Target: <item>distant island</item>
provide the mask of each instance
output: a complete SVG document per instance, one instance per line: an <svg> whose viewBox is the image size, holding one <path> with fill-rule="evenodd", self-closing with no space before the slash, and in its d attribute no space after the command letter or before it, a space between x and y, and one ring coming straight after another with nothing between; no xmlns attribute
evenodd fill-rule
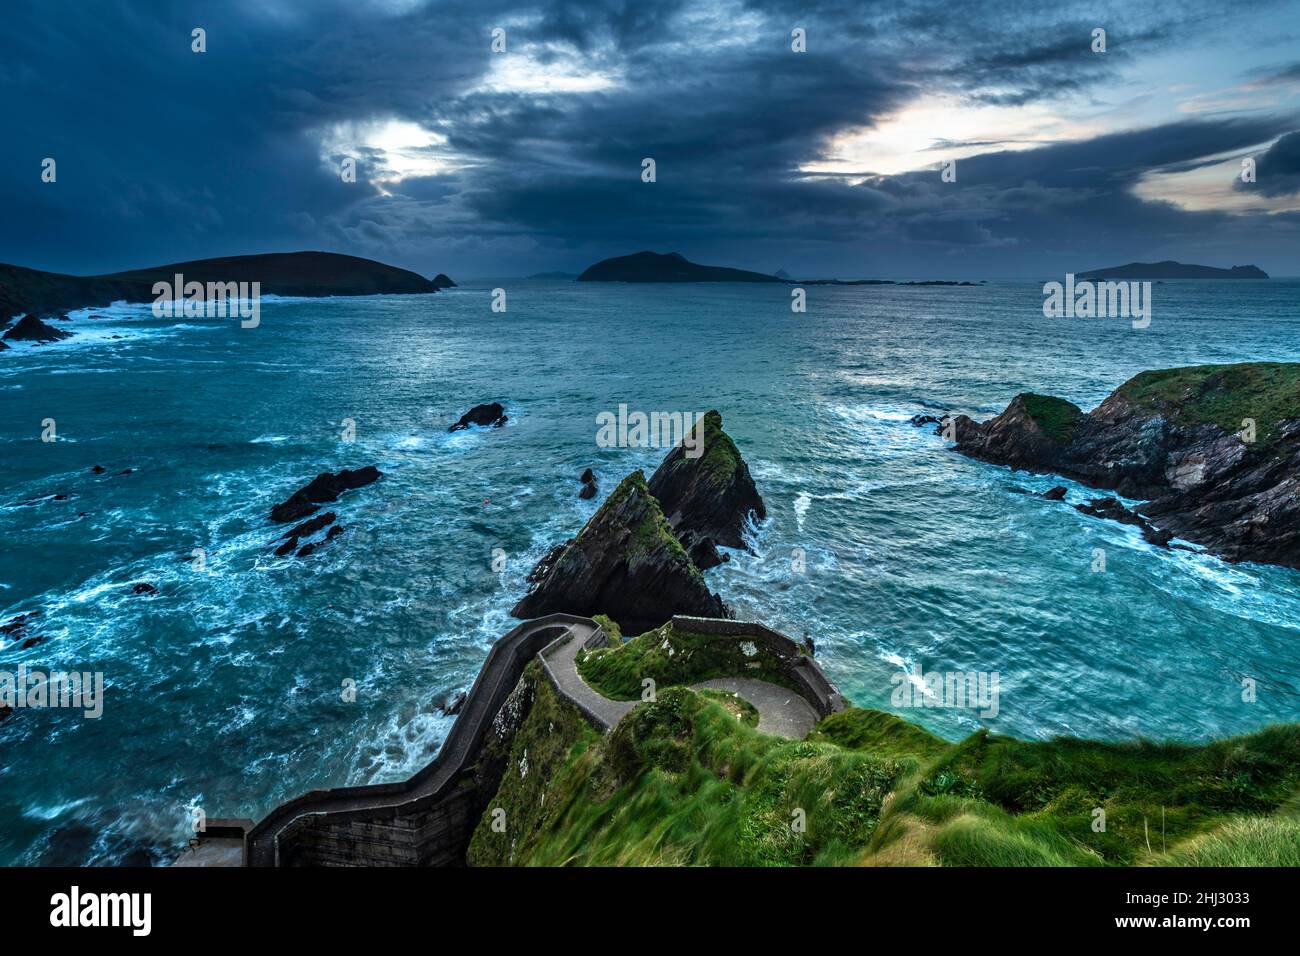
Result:
<svg viewBox="0 0 1300 956"><path fill-rule="evenodd" d="M1094 270L1077 274L1076 278L1083 280L1119 279L1132 280L1197 279L1268 279L1268 274L1254 265L1234 266L1229 269L1183 263L1168 260L1154 263L1135 262L1124 265Z"/></svg>
<svg viewBox="0 0 1300 956"><path fill-rule="evenodd" d="M530 280L571 281L579 279L578 274L574 273L558 271L536 273L525 277Z"/></svg>
<svg viewBox="0 0 1300 956"><path fill-rule="evenodd" d="M691 262L677 252L662 254L644 251L629 255L605 259L593 265L578 276L577 281L636 282L738 282L779 283L786 281L771 275L734 268L701 265Z"/></svg>
<svg viewBox="0 0 1300 956"><path fill-rule="evenodd" d="M645 251L628 255L606 259L594 264L577 277L577 281L590 281L644 283L742 282L811 285L873 285L972 286L978 284L970 281L930 280L901 282L883 279L812 279L794 280L783 272L774 275L727 267L701 265L691 262L678 252L663 254Z"/></svg>
<svg viewBox="0 0 1300 956"><path fill-rule="evenodd" d="M39 318L83 308L107 306L115 301L150 302L155 299L154 282L171 282L178 273L188 282L260 282L261 293L283 296L339 296L414 293L432 293L455 284L443 274L431 281L413 272L355 256L313 251L202 259L98 276L74 276L0 263L0 325L22 313Z"/></svg>

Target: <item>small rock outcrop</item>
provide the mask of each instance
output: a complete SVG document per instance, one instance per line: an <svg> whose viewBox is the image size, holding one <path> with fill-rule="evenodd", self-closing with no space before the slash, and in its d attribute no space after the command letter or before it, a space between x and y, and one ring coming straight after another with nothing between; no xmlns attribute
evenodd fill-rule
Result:
<svg viewBox="0 0 1300 956"><path fill-rule="evenodd" d="M472 425L484 427L501 427L507 422L508 418L501 403L493 402L475 406L467 412L454 424L449 427L448 431L453 432L465 429Z"/></svg>
<svg viewBox="0 0 1300 956"><path fill-rule="evenodd" d="M1042 497L1047 500L1052 501L1064 501L1068 490L1062 486L1056 486L1043 493Z"/></svg>
<svg viewBox="0 0 1300 956"><path fill-rule="evenodd" d="M318 511L320 504L336 501L345 491L357 489L378 480L383 474L374 466L367 466L354 470L344 469L336 474L322 473L287 499L272 508L269 517L272 522L282 523L300 520Z"/></svg>
<svg viewBox="0 0 1300 956"><path fill-rule="evenodd" d="M673 532L640 470L629 475L600 507L575 538L550 550L529 575L530 591L511 611L514 617L529 618L560 611L584 615L607 614L627 633L639 633L657 626L678 613L710 617L731 617L731 611L718 595L710 592L701 574Z"/></svg>
<svg viewBox="0 0 1300 956"><path fill-rule="evenodd" d="M649 491L659 502L675 533L680 537L689 533L697 538L708 537L716 545L734 548L746 547L742 534L751 513L759 521L766 516L765 506L743 458L734 442L722 428L722 416L717 410L707 412L697 430L704 429L701 454L689 458L684 444L679 444L668 455L649 481Z"/></svg>
<svg viewBox="0 0 1300 956"><path fill-rule="evenodd" d="M437 289L453 288L458 285L445 274L439 273L431 282L433 286Z"/></svg>
<svg viewBox="0 0 1300 956"><path fill-rule="evenodd" d="M1300 568L1300 362L1197 366L1143 372L1123 384L1087 415L1063 399L1027 394L1018 395L1001 415L980 424L963 415L955 419L956 450L971 457L1032 472L1057 474L1146 503L1133 510L1101 498L1079 509L1141 526L1149 541L1164 545L1174 536L1194 542L1229 561L1252 561Z"/></svg>
<svg viewBox="0 0 1300 956"><path fill-rule="evenodd" d="M29 628L34 624L34 619L40 616L42 612L37 610L18 615L0 626L0 636L11 642L24 641L23 647L31 646L35 642L39 642L40 638L33 638L29 636Z"/></svg>
<svg viewBox="0 0 1300 956"><path fill-rule="evenodd" d="M579 498L585 500L594 498L598 492L598 487L596 478L591 468L586 468L578 480L583 484L579 493Z"/></svg>
<svg viewBox="0 0 1300 956"><path fill-rule="evenodd" d="M71 337L73 333L69 331L57 328L42 321L33 314L28 314L21 319L12 327L4 333L3 339L9 341L27 341L41 343L57 341Z"/></svg>

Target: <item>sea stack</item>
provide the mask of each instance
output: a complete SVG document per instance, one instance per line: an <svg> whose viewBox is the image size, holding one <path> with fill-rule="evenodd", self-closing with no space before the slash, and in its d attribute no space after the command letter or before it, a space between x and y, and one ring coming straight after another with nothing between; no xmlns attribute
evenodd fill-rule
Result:
<svg viewBox="0 0 1300 956"><path fill-rule="evenodd" d="M757 521L766 517L766 509L745 462L733 440L722 428L722 415L713 409L705 415L694 436L698 441L702 430L702 445L696 445L696 457L683 443L675 447L652 476L648 487L661 506L678 538L691 539L707 550L701 539L710 539L716 545L733 548L745 548L743 533L751 513Z"/></svg>
<svg viewBox="0 0 1300 956"><path fill-rule="evenodd" d="M709 617L732 617L731 611L718 595L710 592L703 578L672 530L639 470L625 478L574 538L549 552L529 576L533 589L511 610L514 617L531 618L558 611L587 615L608 614L626 633L639 633L662 624L677 613Z"/></svg>

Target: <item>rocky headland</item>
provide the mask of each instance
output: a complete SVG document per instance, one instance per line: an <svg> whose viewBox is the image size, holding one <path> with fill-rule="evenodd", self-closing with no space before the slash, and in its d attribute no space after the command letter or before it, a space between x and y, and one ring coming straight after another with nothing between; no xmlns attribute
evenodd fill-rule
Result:
<svg viewBox="0 0 1300 956"><path fill-rule="evenodd" d="M25 317L4 336L12 340L53 341L70 335L39 320L83 308L104 307L118 301L147 304L157 298L152 288L156 282L173 282L178 273L187 282L259 282L261 295L296 296L354 296L384 294L427 294L456 285L442 273L431 281L413 272L364 258L327 252L308 251L225 257L181 262L104 275L74 276L0 263L0 325L17 316Z"/></svg>
<svg viewBox="0 0 1300 956"><path fill-rule="evenodd" d="M1207 365L1142 372L1122 385L1088 414L1065 399L1028 393L1017 395L1003 413L983 423L958 415L952 423L956 451L974 458L1027 471L1056 474L1145 503L1130 511L1114 499L1098 498L1080 511L1123 520L1129 513L1150 539L1161 545L1174 536L1200 545L1229 561L1249 561L1300 568L1300 364L1262 363Z"/></svg>

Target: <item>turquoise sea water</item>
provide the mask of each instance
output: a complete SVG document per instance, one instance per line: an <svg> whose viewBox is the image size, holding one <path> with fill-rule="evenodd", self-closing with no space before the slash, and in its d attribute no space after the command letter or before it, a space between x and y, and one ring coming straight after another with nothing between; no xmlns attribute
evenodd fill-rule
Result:
<svg viewBox="0 0 1300 956"><path fill-rule="evenodd" d="M0 863L104 863L164 854L184 841L193 807L213 816L260 816L277 802L314 787L402 779L433 757L450 724L437 705L471 683L540 553L579 528L600 502L578 500L577 474L593 466L605 496L630 469L654 470L665 449L598 449L595 415L623 404L645 411L722 411L770 509L753 546L708 576L740 615L816 641L820 662L855 704L888 708L899 666L1000 673L998 716L926 708L903 714L955 739L983 724L1010 735L1202 739L1300 718L1300 573L1151 548L1134 531L1025 494L1059 482L966 460L906 421L915 412L994 414L1022 389L1059 394L1089 409L1137 370L1203 362L1300 359L1300 281L1159 284L1150 329L1133 330L1125 320L1043 319L1041 282L992 282L980 287L810 287L808 313L791 314L788 288L741 285L627 286L505 280L474 283L434 296L264 301L259 329L222 319L155 320L144 305L75 314L69 342L0 353L0 621L40 608L39 645L0 647L0 668L103 670L109 688L101 720L62 710L21 710L0 724ZM320 471L372 463L387 476L334 506L348 532L309 559L273 558L267 509ZM446 434L447 423L474 404L493 399L508 405L508 427ZM490 312L490 288L507 288L509 312ZM1242 677L1258 681L1258 700L1242 702ZM45 418L55 419L59 441L40 441ZM1105 549L1107 571L1093 574L1093 548ZM130 593L137 580L159 587L152 597ZM344 419L355 420L356 441L340 441ZM343 681L356 681L356 702L341 700ZM206 551L206 569L191 567L193 548Z"/></svg>

